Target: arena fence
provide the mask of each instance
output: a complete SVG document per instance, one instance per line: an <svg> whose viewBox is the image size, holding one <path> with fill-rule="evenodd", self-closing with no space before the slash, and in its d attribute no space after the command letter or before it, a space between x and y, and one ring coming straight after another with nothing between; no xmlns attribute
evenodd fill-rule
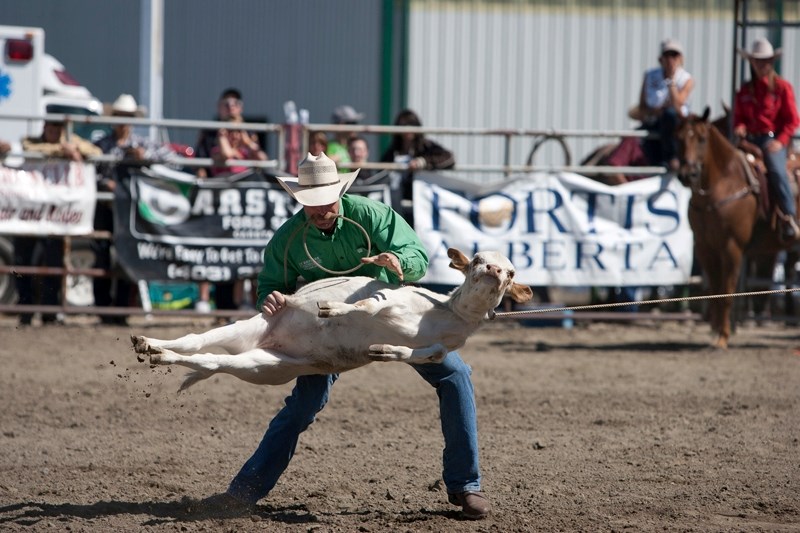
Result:
<svg viewBox="0 0 800 533"><path fill-rule="evenodd" d="M482 173L500 173L505 177L517 173L540 171L555 172L564 171L586 174L618 173L661 174L667 170L662 167L623 167L583 166L571 164L569 138L590 137L613 140L625 137L645 137L646 131L588 131L568 130L436 128L365 125L233 123L227 122L166 119L156 120L141 118L49 114L38 116L13 116L36 123L45 120L64 120L68 136L77 124L126 124L159 132L172 128L185 128L197 130L223 128L248 130L277 136L277 156L267 161L229 161L225 163L276 171L285 171L293 166L307 150L309 132L314 131L334 132L347 131L368 135L388 135L405 132L418 132L427 135L459 135L481 137L501 137L506 146L495 165L457 165L454 170L467 173L479 180ZM62 267L37 267L18 265L0 265L0 275L61 275L61 306L23 306L11 303L0 304L0 313L49 313L107 315L112 316L133 315L198 316L195 310L177 310L153 309L150 304L146 285L139 284L141 307L103 307L70 305L67 300L68 281L81 277L89 278L113 276L114 272L88 267L76 267L72 257L75 240L110 239L111 233L97 231L79 237L61 236L64 241L64 258ZM676 312L654 313L569 313L569 320L595 319L626 320L645 318L651 319L697 320L701 317L687 308ZM567 164L560 166L539 166L534 164L536 148L546 142L556 142L563 148ZM212 165L211 158L176 157L170 158L169 163L191 168ZM386 170L405 170L406 164L388 163L357 164L360 168ZM532 150L527 154L512 153L512 141L522 138L530 139ZM252 311L218 310L210 312L207 316L229 318L253 315ZM108 156L99 156L88 161L109 164L124 162ZM15 152L6 158L42 158L39 154ZM110 201L110 194L98 193L98 201ZM700 282L700 278L693 278L690 285L697 286ZM526 154L525 164L514 164ZM11 118L0 114L0 120ZM348 169L357 165L341 165ZM151 161L147 163L163 163L166 161Z"/></svg>

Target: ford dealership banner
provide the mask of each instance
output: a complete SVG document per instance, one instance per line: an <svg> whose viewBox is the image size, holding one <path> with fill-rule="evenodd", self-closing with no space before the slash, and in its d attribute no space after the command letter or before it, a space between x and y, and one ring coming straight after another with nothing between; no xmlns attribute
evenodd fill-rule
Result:
<svg viewBox="0 0 800 533"><path fill-rule="evenodd" d="M277 228L301 207L276 183L256 172L237 176L233 179L218 178L199 181L191 175L155 165L151 168L131 168L117 167L117 187L115 193L115 245L121 265L133 279L172 281L208 280L213 282L254 277L261 270L263 249ZM369 196L379 201L390 201L388 185L352 187L353 192Z"/></svg>

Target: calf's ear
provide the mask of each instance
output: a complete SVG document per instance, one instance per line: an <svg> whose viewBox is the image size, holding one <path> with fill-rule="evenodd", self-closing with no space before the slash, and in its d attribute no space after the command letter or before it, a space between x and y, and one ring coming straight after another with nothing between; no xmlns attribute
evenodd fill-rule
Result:
<svg viewBox="0 0 800 533"><path fill-rule="evenodd" d="M516 302L521 303L527 302L531 300L533 296L532 290L528 286L512 282L511 286L507 289L506 293Z"/></svg>
<svg viewBox="0 0 800 533"><path fill-rule="evenodd" d="M467 268L469 264L469 260L460 250L453 248L449 248L447 253L449 258L451 259L449 266L454 269L461 271L462 273L466 272Z"/></svg>

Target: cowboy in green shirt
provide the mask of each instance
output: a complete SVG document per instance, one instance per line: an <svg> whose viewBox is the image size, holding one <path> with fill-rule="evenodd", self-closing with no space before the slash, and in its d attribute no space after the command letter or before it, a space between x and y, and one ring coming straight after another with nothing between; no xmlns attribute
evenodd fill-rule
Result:
<svg viewBox="0 0 800 533"><path fill-rule="evenodd" d="M362 265L352 275L365 276L396 284L402 281L417 281L426 273L428 256L416 233L391 207L360 196L345 195L338 202L329 205L305 207L277 230L264 251L264 267L258 278L258 303L259 309L272 291L293 292L299 277L308 282L332 276L317 264L336 272L343 272L357 265ZM344 216L358 224L339 218L324 219L328 213ZM312 254L311 259L306 251L306 246ZM324 230L316 224L325 224ZM366 257L369 248L372 257Z"/></svg>
<svg viewBox="0 0 800 533"><path fill-rule="evenodd" d="M284 292L292 292L300 278L308 282L345 273L367 276L395 283L420 280L426 272L428 257L419 238L400 215L384 204L366 198L344 195L359 172L338 173L334 162L322 153L318 156L309 155L299 166L299 177L278 178L284 189L304 207L275 232L264 252L264 266L258 278L258 302L265 315L274 316L285 308ZM465 517L476 519L487 517L490 511L489 501L481 490L479 467L475 402L470 368L456 352L450 352L441 363L410 365L437 390L445 445L443 456L443 477L450 503L460 506ZM328 399L331 387L339 374L300 376L284 407L271 422L258 448L230 484L227 492L219 495L211 504L225 509L246 511L274 487L293 455L300 435L313 421ZM298 331L298 335L313 334Z"/></svg>

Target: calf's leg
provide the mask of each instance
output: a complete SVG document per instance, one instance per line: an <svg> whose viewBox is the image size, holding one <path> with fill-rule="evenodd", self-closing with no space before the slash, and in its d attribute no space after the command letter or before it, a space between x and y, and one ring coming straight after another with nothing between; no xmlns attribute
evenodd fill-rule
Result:
<svg viewBox="0 0 800 533"><path fill-rule="evenodd" d="M325 301L321 301L317 303L319 310L317 315L321 318L327 318L343 316L354 312L365 313L371 315L375 315L382 309L388 305L386 300L379 301L374 298L367 298L351 304L343 302Z"/></svg>
<svg viewBox="0 0 800 533"><path fill-rule="evenodd" d="M448 353L448 348L442 344L437 343L428 347L413 349L409 347L384 344L378 344L370 345L369 350L369 356L371 360L384 362L395 361L400 361L412 364L437 363L441 363Z"/></svg>
<svg viewBox="0 0 800 533"><path fill-rule="evenodd" d="M163 349L185 354L192 354L207 351L213 348L219 348L230 354L235 354L243 352L257 346L268 326L267 320L260 314L246 320L242 320L198 334L189 334L174 340L166 340L137 336L131 336L135 352L143 354L157 353Z"/></svg>
<svg viewBox="0 0 800 533"><path fill-rule="evenodd" d="M175 364L187 367L195 371L188 374L179 390L184 390L196 382L207 378L216 373L224 373L232 375L247 382L259 385L278 385L286 383L301 375L314 373L314 368L310 365L311 361L289 358L279 353L261 349L254 349L236 355L205 353L201 354L183 355L167 349L161 349L159 353L150 353L150 363L164 365Z"/></svg>

